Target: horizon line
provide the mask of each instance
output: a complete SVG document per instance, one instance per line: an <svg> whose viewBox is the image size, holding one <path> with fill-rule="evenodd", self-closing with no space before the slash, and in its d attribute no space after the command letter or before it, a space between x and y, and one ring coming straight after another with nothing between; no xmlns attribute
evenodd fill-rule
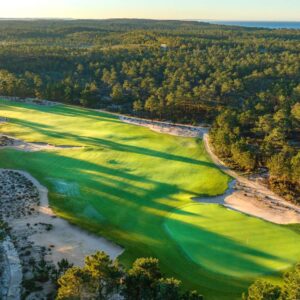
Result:
<svg viewBox="0 0 300 300"><path fill-rule="evenodd" d="M59 17L0 17L0 20L71 20L106 20L143 20L164 21L183 21L190 22L194 21L203 22L278 22L295 23L299 23L300 19L298 20L271 20L251 19L244 20L238 19L194 19L196 18L190 19L184 19L166 18L160 19L162 18L155 19L157 18L150 18L128 17L115 17L109 18L111 17L105 18L71 18L65 17L67 18Z"/></svg>

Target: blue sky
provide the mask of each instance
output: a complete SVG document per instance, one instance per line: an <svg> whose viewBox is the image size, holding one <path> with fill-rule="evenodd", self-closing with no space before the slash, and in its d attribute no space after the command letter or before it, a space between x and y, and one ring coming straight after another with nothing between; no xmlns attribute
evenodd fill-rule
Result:
<svg viewBox="0 0 300 300"><path fill-rule="evenodd" d="M166 19L199 19L222 20L267 20L300 21L300 0L1 0L0 17L5 18L25 17L32 18L36 17L43 18L97 18L101 19L106 18L143 18Z"/></svg>

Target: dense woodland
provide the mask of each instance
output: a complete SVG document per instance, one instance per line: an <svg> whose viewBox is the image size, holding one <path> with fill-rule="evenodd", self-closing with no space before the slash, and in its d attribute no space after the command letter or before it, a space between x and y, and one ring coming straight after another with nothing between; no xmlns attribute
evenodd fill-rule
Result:
<svg viewBox="0 0 300 300"><path fill-rule="evenodd" d="M0 95L41 98L90 107L137 115L143 117L195 124L212 123L211 137L216 152L229 163L243 171L267 171L270 187L292 201L300 201L300 30L277 30L231 27L195 22L132 20L76 21L46 20L1 20L0 25Z"/></svg>

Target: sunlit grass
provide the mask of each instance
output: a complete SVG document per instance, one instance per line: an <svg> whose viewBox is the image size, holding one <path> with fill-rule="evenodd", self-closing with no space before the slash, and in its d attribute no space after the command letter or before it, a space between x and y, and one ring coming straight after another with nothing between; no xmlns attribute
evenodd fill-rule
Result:
<svg viewBox="0 0 300 300"><path fill-rule="evenodd" d="M188 224L202 221L198 209L187 213L179 208L192 203L191 198L200 194L213 195L222 194L226 189L230 178L218 170L210 160L204 149L202 141L198 139L182 138L155 133L146 128L125 124L116 117L111 115L74 107L64 106L48 107L24 105L0 101L0 116L9 117L10 123L0 125L1 132L32 142L43 142L59 145L79 145L85 147L78 149L29 153L6 149L0 151L0 167L27 170L49 188L50 202L53 208L58 214L72 222L90 231L110 239L124 247L125 251L120 259L126 266L139 256L153 256L159 258L163 269L167 274L182 279L186 287L196 288L211 299L238 299L240 294L253 278L245 278L230 277L224 272L213 272L208 265L201 264L201 249L203 242L200 237L202 232L201 225L185 232ZM196 259L183 250L182 241L180 237L182 233L193 237L193 252L199 253ZM165 223L170 213L175 212L177 225L171 228L177 238L173 238L165 229ZM216 211L221 226L227 222L228 214ZM205 223L206 208L202 208L201 213ZM212 232L217 229L208 226L207 230ZM209 250L211 245L208 240L206 246ZM221 238L225 232L219 232Z"/></svg>
<svg viewBox="0 0 300 300"><path fill-rule="evenodd" d="M243 214L231 211L218 205L191 204L173 212L167 219L165 223L166 228L170 235L180 246L187 256L200 266L217 273L240 278L253 278L254 281L257 276L273 273L275 269L279 271L285 270L300 260L300 241L299 234L290 230L286 227L281 227L264 221L257 218L249 217Z"/></svg>

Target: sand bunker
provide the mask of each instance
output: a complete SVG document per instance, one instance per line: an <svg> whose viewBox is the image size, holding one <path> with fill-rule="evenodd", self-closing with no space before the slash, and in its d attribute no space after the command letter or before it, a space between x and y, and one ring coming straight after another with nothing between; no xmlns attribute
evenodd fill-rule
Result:
<svg viewBox="0 0 300 300"><path fill-rule="evenodd" d="M78 146L74 146L62 145L58 146L52 145L45 143L29 143L13 137L5 135L0 135L0 149L9 148L27 152L34 152L46 150L54 150L75 149L79 149L83 147Z"/></svg>
<svg viewBox="0 0 300 300"><path fill-rule="evenodd" d="M223 171L235 179L231 184L229 188L225 194L221 196L208 198L195 198L194 200L203 203L216 203L237 211L238 211L278 224L285 224L300 223L300 207L289 202L274 193L265 186L258 182L249 179L228 168L214 153L209 142L209 138L208 134L204 134L204 143L207 151L210 155L214 163Z"/></svg>
<svg viewBox="0 0 300 300"><path fill-rule="evenodd" d="M208 128L203 126L204 127L198 126L193 126L181 124L174 124L169 122L165 122L155 121L137 118L124 116L119 116L120 120L124 121L123 122L135 125L146 127L154 131L161 133L185 137L203 137L204 134L208 132Z"/></svg>
<svg viewBox="0 0 300 300"><path fill-rule="evenodd" d="M65 258L75 265L83 266L85 256L95 253L97 251L105 251L113 260L123 252L122 248L103 238L88 233L60 218L55 216L48 203L48 190L29 174L21 171L7 170L0 169L0 213L1 217L10 227L10 238L13 242L12 244L7 239L0 245L5 255L5 277L0 274L0 281L5 283L1 288L1 293L6 295L5 299L19 299L19 292L17 288L20 284L22 277L26 280L32 280L35 268L44 260L49 267ZM53 290L53 283L47 281L45 282L36 282L42 289L32 294L30 299L47 299L43 297Z"/></svg>
<svg viewBox="0 0 300 300"><path fill-rule="evenodd" d="M22 171L14 171L26 178L36 187L39 197L39 203L34 203L25 207L31 211L31 214L23 214L21 210L16 210L16 214L12 214L13 218L11 224L14 230L21 229L36 224L46 224L47 229L51 228L51 230L37 230L30 235L29 238L33 243L43 247L49 248L51 246L52 250L51 253L47 254L47 258L54 262L60 261L61 259L66 258L71 262L77 265L82 265L84 261L84 257L99 250L102 250L109 254L112 258L115 258L123 252L123 249L105 239L88 233L60 218L56 217L49 205L48 200L48 190L29 174ZM10 214L14 211L14 204L10 202L9 206ZM0 172L8 172L3 170Z"/></svg>

